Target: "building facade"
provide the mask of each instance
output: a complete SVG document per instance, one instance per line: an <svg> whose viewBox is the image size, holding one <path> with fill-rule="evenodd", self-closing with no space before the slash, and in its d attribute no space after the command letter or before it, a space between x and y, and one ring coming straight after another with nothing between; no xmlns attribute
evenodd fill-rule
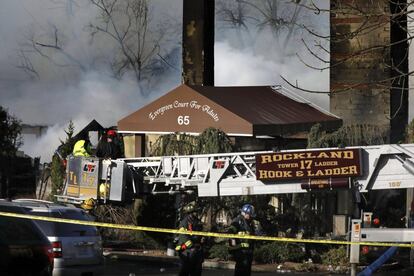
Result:
<svg viewBox="0 0 414 276"><path fill-rule="evenodd" d="M408 119L408 65L407 16L405 12L407 1L398 1L380 0L375 2L362 0L345 1L341 0L332 0L331 4L330 45L331 56L330 71L330 111L343 119L345 124L373 124L381 127L389 133L389 142L394 143L400 142L403 138Z"/></svg>

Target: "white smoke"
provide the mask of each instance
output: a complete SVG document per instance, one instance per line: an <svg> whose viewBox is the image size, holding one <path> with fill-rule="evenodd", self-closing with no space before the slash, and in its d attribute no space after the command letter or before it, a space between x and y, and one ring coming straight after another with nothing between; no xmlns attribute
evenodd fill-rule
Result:
<svg viewBox="0 0 414 276"><path fill-rule="evenodd" d="M24 118L25 123L36 125L40 123L50 126L45 135L33 141L29 136L25 140L22 149L25 153L31 156L41 156L42 162L50 162L54 151L60 144L60 140L65 140L67 136L64 132L70 120L75 124L75 134L88 124L91 120L96 119L103 127L115 126L119 119L147 104L164 93L178 85L173 78L167 79L160 88L154 89L149 97L139 97L139 89L135 79L127 76L119 81L108 77L104 77L97 72L90 72L81 77L79 83L73 83L64 88L56 84L39 83L23 86L20 96L16 97L10 95L1 103L11 107L10 111L14 114L18 114L18 118ZM31 93L23 93L30 89Z"/></svg>
<svg viewBox="0 0 414 276"><path fill-rule="evenodd" d="M329 35L329 12L317 14L313 11L303 7L299 9L298 16L295 22L295 29L289 37L291 29L283 27L260 26L257 20L250 21L246 19L246 27L236 28L222 23L216 27L215 62L215 85L222 86L238 85L243 86L266 85L281 85L329 111L329 99L328 94L304 92L305 89L318 92L329 92L329 70L316 70L309 67L305 63L315 67L327 67L307 50L304 43L320 57L329 60L329 55L315 45L319 43L329 50L329 42L318 38L305 30L302 25L322 35ZM291 1L277 1L279 16L289 22L296 7ZM329 9L329 1L313 1L320 9ZM243 12L248 15L259 11L251 8ZM284 81L282 77L286 79L292 84L303 89L296 89ZM260 18L261 14L257 14L253 17ZM307 1L301 1L305 5L310 3ZM232 1L224 1L226 5Z"/></svg>
<svg viewBox="0 0 414 276"><path fill-rule="evenodd" d="M47 129L46 133L37 139L31 135L23 135L23 145L20 149L26 154L32 157L40 157L42 162L50 162L55 151L61 143L60 140L65 141L66 137L66 133L63 131L69 126L65 125L55 124ZM81 123L83 122L75 122L75 126Z"/></svg>
<svg viewBox="0 0 414 276"><path fill-rule="evenodd" d="M171 90L181 82L181 62L180 57L172 63L169 72L154 73L152 90L148 97L141 96L138 83L134 77L128 74L123 75L121 79L114 79L109 72L110 57L114 57L116 46L113 42L101 36L95 36L92 41L87 25L98 20L99 12L86 0L3 0L0 14L0 103L25 124L44 125L50 126L47 134L33 142L28 136L22 149L31 156L41 156L41 162L47 162L60 142L66 138L65 130L71 119L75 125L75 133L79 131L94 118L105 127L116 125L118 120ZM239 30L227 28L223 22L216 18L215 71L215 84L219 86L240 85L252 86L281 84L288 86L280 80L281 75L304 88L315 90L329 90L329 72L320 73L305 67L295 55L308 56L300 39L307 36L302 32L291 39L288 47L283 47L283 39L287 35L282 31L277 35L269 29L258 29L256 22L249 22L248 30ZM181 35L182 0L151 0L152 10L150 15L154 26L161 25L166 20L170 21L164 47L168 49L181 47ZM47 58L35 52L28 42L32 36L39 42L53 44L56 29L61 45L69 57L58 51L46 50ZM323 32L329 33L329 17L316 15L304 10L300 21L314 28L321 28ZM21 49L24 49L38 75L32 75L33 81L17 66L22 64ZM328 100L326 96L317 96L305 93L305 97L328 109ZM293 8L285 6L285 12ZM179 50L175 56L181 56Z"/></svg>
<svg viewBox="0 0 414 276"><path fill-rule="evenodd" d="M250 86L255 85L259 86L278 85L283 85L301 96L327 110L329 110L329 97L326 95L316 95L308 93L295 89L284 83L280 76L292 76L294 84L296 77L300 86L310 90L319 91L327 91L329 88L329 72L323 72L309 71L305 69L292 59L290 63L280 64L273 60L269 60L266 56L259 54L252 54L249 50L232 48L227 42L216 42L215 47L215 51L216 57L215 62L215 85L220 86Z"/></svg>
<svg viewBox="0 0 414 276"><path fill-rule="evenodd" d="M127 72L119 79L112 78L109 66L112 58L116 52L114 42L103 36L95 36L93 40L88 25L96 21L100 14L87 0L40 0L36 1L26 0L3 0L0 12L0 87L0 104L25 124L50 126L45 135L35 139L34 135L23 135L24 143L20 150L31 156L41 156L41 162L49 162L54 151L66 137L65 131L71 119L75 126L75 135L94 118L105 127L116 125L118 120L180 84L180 70L176 69L167 70L158 75L153 76L153 84L149 96L143 96L135 77ZM156 20L155 26L167 18L171 23L182 10L180 1L156 1L151 1L152 7L150 17ZM65 52L40 47L42 53L36 52L30 43L33 36L37 42L54 45L55 29L59 37L59 45ZM31 79L17 66L22 65L22 53L27 57L33 67L37 73L31 75L35 79ZM175 40L166 40L166 50L179 47L181 38L177 33L170 33ZM181 30L180 22L175 26L169 26L169 30ZM178 69L181 64L173 64ZM174 54L179 56L179 50ZM46 53L47 57L41 55Z"/></svg>

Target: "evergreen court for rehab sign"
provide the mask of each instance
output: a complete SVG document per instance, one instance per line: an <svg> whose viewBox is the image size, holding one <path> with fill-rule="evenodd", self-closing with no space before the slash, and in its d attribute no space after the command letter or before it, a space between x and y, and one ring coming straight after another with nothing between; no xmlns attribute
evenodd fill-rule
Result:
<svg viewBox="0 0 414 276"><path fill-rule="evenodd" d="M336 149L334 150L322 150L308 151L286 152L279 152L264 154L260 154L256 155L256 176L257 180L266 181L272 181L296 179L343 177L353 177L362 175L361 156L361 149Z"/></svg>

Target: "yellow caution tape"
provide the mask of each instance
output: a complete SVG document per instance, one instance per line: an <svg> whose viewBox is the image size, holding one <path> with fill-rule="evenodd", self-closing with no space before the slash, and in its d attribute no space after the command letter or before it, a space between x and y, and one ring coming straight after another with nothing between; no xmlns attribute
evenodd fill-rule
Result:
<svg viewBox="0 0 414 276"><path fill-rule="evenodd" d="M246 239L266 241L288 242L293 243L306 243L321 244L344 245L365 245L370 246L393 247L391 246L399 247L414 248L414 244L404 243L395 243L373 242L357 242L333 240L300 239L296 238L275 237L267 236L258 236L244 235L221 233L197 231L191 231L180 229L179 230L175 229L161 228L141 226L97 222L58 218L13 213L5 212L0 212L0 216L14 217L21 218L54 222L75 224L100 227L120 229L128 230L141 231L155 232L175 234L180 234L201 236L222 238L241 239Z"/></svg>

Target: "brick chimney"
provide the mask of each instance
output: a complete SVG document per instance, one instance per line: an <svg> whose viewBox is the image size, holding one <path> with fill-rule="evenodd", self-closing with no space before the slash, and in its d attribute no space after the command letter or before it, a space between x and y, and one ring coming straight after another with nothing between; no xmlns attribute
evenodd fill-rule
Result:
<svg viewBox="0 0 414 276"><path fill-rule="evenodd" d="M215 0L183 0L183 32L182 69L182 82L186 84L193 85L214 86L214 40Z"/></svg>
<svg viewBox="0 0 414 276"><path fill-rule="evenodd" d="M388 130L390 134L389 139L391 143L399 142L403 137L408 118L408 76L392 80L394 77L408 72L408 44L406 40L407 34L405 30L407 18L405 14L396 18L391 22L390 13L396 14L406 7L407 0L396 0L392 1L386 0L371 1L361 0L331 0L331 53L330 88L331 92L330 105L331 112L341 117L345 124L365 124L378 125Z"/></svg>

